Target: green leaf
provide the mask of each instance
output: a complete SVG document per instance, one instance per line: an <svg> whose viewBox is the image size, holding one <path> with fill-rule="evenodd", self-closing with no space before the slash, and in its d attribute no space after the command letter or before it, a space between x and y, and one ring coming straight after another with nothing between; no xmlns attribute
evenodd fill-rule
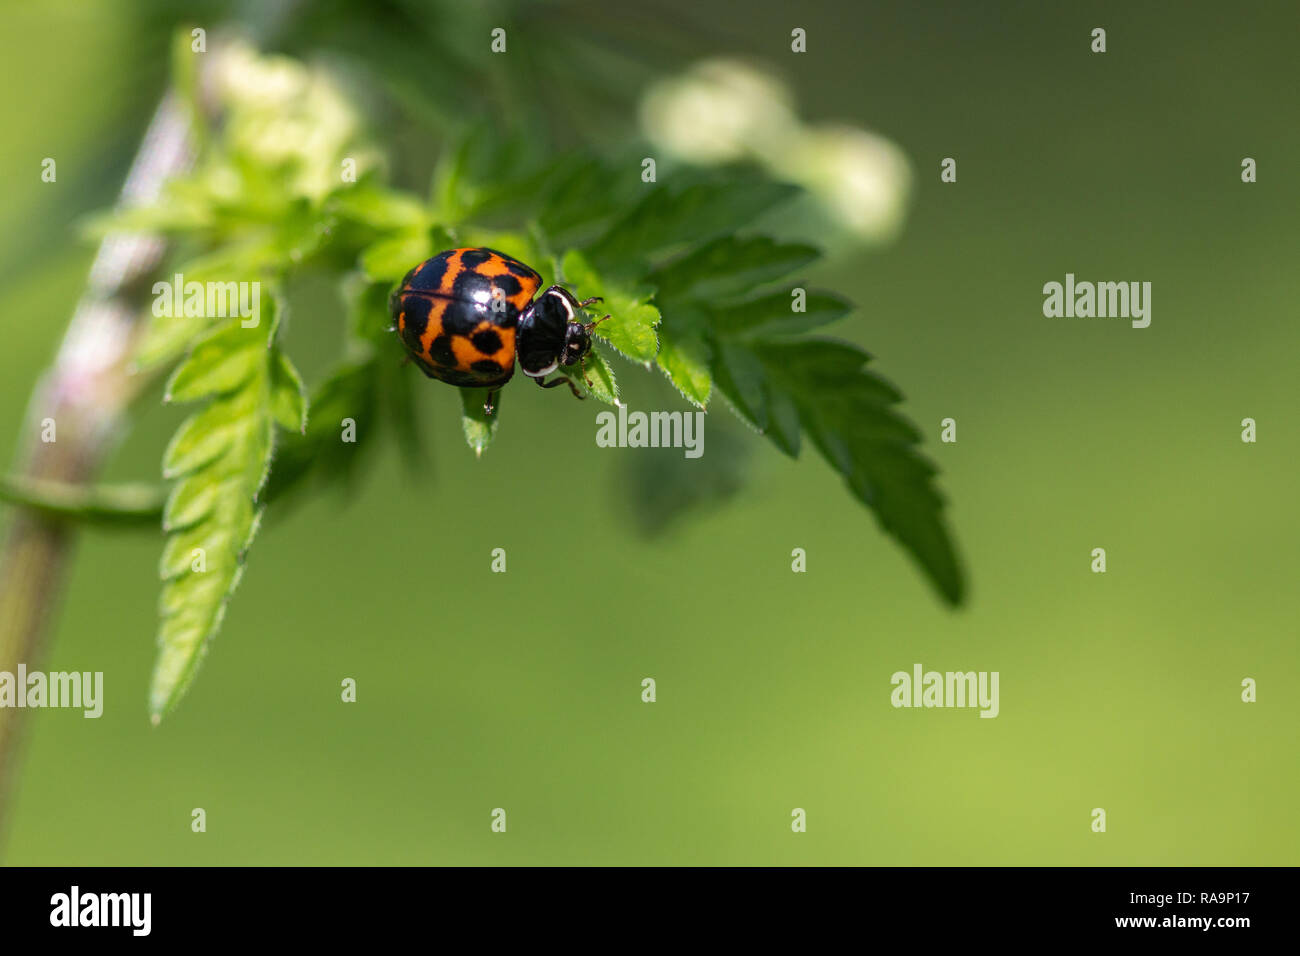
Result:
<svg viewBox="0 0 1300 956"><path fill-rule="evenodd" d="M594 264L603 271L612 274L628 272L665 253L721 235L730 234L759 215L790 199L800 191L796 187L761 179L737 176L728 180L699 183L674 191L663 187L651 188L645 198L611 226L604 235L590 244L588 250Z"/></svg>
<svg viewBox="0 0 1300 956"><path fill-rule="evenodd" d="M377 281L369 280L364 274L357 272L346 275L340 283L341 292L349 311L348 332L350 340L367 347L391 345L394 337L394 321L389 311L389 295L396 291L394 283L385 280Z"/></svg>
<svg viewBox="0 0 1300 956"><path fill-rule="evenodd" d="M852 307L848 301L834 294L813 290L805 290L801 301L795 294L802 290L796 288L783 290L710 309L710 318L715 334L728 337L786 335L799 334L835 321L848 314ZM793 306L802 303L803 311L795 312Z"/></svg>
<svg viewBox="0 0 1300 956"><path fill-rule="evenodd" d="M602 220L608 220L619 208L620 181L627 178L624 171L598 159L586 158L570 162L569 166L561 171L543 203L537 218L538 226L555 241L565 240L599 225Z"/></svg>
<svg viewBox="0 0 1300 956"><path fill-rule="evenodd" d="M781 391L771 390L767 394L768 404L768 420L767 437L784 453L792 458L797 458L801 447L801 426L798 408L790 396Z"/></svg>
<svg viewBox="0 0 1300 956"><path fill-rule="evenodd" d="M841 473L853 494L874 512L881 526L909 551L948 603L959 604L964 597L964 577L942 513L943 499L933 485L935 467L915 449L921 433L891 407L902 399L895 388L864 367L870 356L850 344L823 340L757 342L752 350L724 343L715 370L716 381L740 413L765 432L783 451L798 453L796 421L827 461Z"/></svg>
<svg viewBox="0 0 1300 956"><path fill-rule="evenodd" d="M185 525L170 534L159 567L164 582L160 603L159 651L150 685L149 710L155 723L176 705L190 685L211 640L223 618L227 600L240 580L246 552L260 524L261 507L255 502L270 466L273 442L273 420L270 412L269 355L262 349L263 366L244 386L257 400L245 403L249 414L226 427L234 434L226 453L188 473L169 501L171 523Z"/></svg>
<svg viewBox="0 0 1300 956"><path fill-rule="evenodd" d="M271 365L271 411L277 422L287 430L306 433L308 403L305 387L298 372L289 359L279 348L274 348Z"/></svg>
<svg viewBox="0 0 1300 956"><path fill-rule="evenodd" d="M167 532L188 527L208 516L213 511L222 488L221 484L212 482L207 475L200 473L182 479L175 484L166 502L163 518L163 530Z"/></svg>
<svg viewBox="0 0 1300 956"><path fill-rule="evenodd" d="M133 356L133 366L136 371L150 369L173 361L183 354L195 339L208 331L213 321L205 318L189 318L177 316L157 316L150 314L147 320L147 325Z"/></svg>
<svg viewBox="0 0 1300 956"><path fill-rule="evenodd" d="M477 457L490 445L495 436L499 419L500 401L500 393L496 395L494 405L490 414L485 409L485 402L490 392L495 390L471 388L460 388L463 410L462 425L467 442Z"/></svg>
<svg viewBox="0 0 1300 956"><path fill-rule="evenodd" d="M344 219L356 222L375 230L414 234L428 228L430 224L428 212L424 204L416 197L383 187L370 180L363 180L332 194L329 203L330 211Z"/></svg>
<svg viewBox="0 0 1300 956"><path fill-rule="evenodd" d="M277 347L268 348L268 334L273 335L280 308L275 307L267 327L244 329L236 319L203 339L173 373L167 391L170 399L190 401L209 398L208 405L183 422L167 448L163 462L164 476L178 479L167 501L163 521L168 537L158 569L164 583L160 599L159 653L150 686L149 707L155 723L175 706L190 684L224 615L226 603L241 577L247 550L260 525L262 506L258 501L270 470L276 420L297 431L304 426L306 409L300 376Z"/></svg>
<svg viewBox="0 0 1300 956"><path fill-rule="evenodd" d="M713 371L714 381L726 396L740 416L761 431L765 431L768 424L768 404L766 378L762 364L749 350L723 341L716 350Z"/></svg>
<svg viewBox="0 0 1300 956"><path fill-rule="evenodd" d="M619 403L617 383L613 371L598 350L594 347L585 358L585 377L580 366L559 366L558 371L568 377L576 384L580 391L592 396L605 403L617 406Z"/></svg>
<svg viewBox="0 0 1300 956"><path fill-rule="evenodd" d="M187 402L234 391L248 381L266 361L266 331L255 327L245 328L237 321L233 321L197 344L186 359L175 369L165 388L164 402Z"/></svg>
<svg viewBox="0 0 1300 956"><path fill-rule="evenodd" d="M652 361L658 353L659 345L656 328L660 320L659 310L650 303L651 290L615 280L608 281L594 270L581 251L569 250L561 261L560 272L567 287L581 300L599 296L605 300L590 307L603 309L611 317L596 326L593 333L628 358L645 363Z"/></svg>
<svg viewBox="0 0 1300 956"><path fill-rule="evenodd" d="M239 396L230 399L214 402L185 421L173 436L163 456L163 474L167 479L196 470L226 452L236 437L238 420L246 413L247 398Z"/></svg>
<svg viewBox="0 0 1300 956"><path fill-rule="evenodd" d="M161 233L166 234L189 233L209 228L215 223L211 210L176 195L174 190L165 190L166 199L158 204L145 206L124 206L111 210L88 214L77 223L77 231L83 238L100 240L113 233L139 234L144 233Z"/></svg>
<svg viewBox="0 0 1300 956"><path fill-rule="evenodd" d="M437 250L433 249L430 234L426 231L404 233L378 240L363 251L360 257L360 266L366 277L372 281L394 284L416 265L433 255Z"/></svg>
<svg viewBox="0 0 1300 956"><path fill-rule="evenodd" d="M500 178L504 164L500 140L486 123L475 123L451 147L443 149L435 169L431 192L432 201L440 219L448 224L459 223L474 205L479 190L478 183L485 178Z"/></svg>
<svg viewBox="0 0 1300 956"><path fill-rule="evenodd" d="M648 281L656 287L658 304L669 309L673 303L692 300L701 302L718 301L745 294L817 259L821 253L814 247L802 244L779 243L765 236L742 239L723 237L693 250L651 274Z"/></svg>
<svg viewBox="0 0 1300 956"><path fill-rule="evenodd" d="M703 337L692 331L681 333L665 333L661 338L661 349L657 357L657 363L680 393L689 401L701 408L706 408L712 390L711 349Z"/></svg>

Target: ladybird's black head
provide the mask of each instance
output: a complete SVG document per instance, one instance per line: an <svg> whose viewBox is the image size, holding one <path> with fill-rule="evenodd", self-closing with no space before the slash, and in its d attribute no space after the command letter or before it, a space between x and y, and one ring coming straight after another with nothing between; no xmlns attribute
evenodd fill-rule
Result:
<svg viewBox="0 0 1300 956"><path fill-rule="evenodd" d="M564 345L560 360L562 365L571 366L580 362L590 351L592 347L591 338L588 327L576 322L569 322L566 327Z"/></svg>

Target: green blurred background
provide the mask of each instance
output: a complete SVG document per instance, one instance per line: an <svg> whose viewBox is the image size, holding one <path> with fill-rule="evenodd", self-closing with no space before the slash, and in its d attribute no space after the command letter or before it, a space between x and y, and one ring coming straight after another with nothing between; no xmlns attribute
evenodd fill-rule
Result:
<svg viewBox="0 0 1300 956"><path fill-rule="evenodd" d="M510 388L497 443L477 462L462 441L454 392L430 383L421 400L433 464L413 479L388 447L353 497L318 496L266 530L197 683L178 711L155 730L144 712L155 628L159 535L86 533L78 550L46 669L103 670L107 708L98 722L65 710L34 713L5 859L12 864L1298 864L1297 667L1297 316L1298 106L1294 4L805 4L747 3L744 15L717 1L637 6L670 37L673 66L720 53L759 58L792 83L805 119L853 122L895 140L913 163L914 195L902 238L888 248L836 254L815 278L861 305L834 333L863 344L901 389L937 463L972 584L968 607L951 613L815 454L793 463L754 441L744 490L651 539L639 533L627 458L654 452L596 448L592 407L556 392ZM4 9L0 174L0 433L16 446L27 395L57 345L94 251L74 230L79 217L110 203L166 75L167 38L179 22L217 22L220 6L66 2ZM918 662L928 669L1001 671L1001 715L891 709L889 675ZM1043 318L1041 286L1070 272L1081 278L1152 281L1153 324ZM149 411L110 467L110 478L151 478L178 412ZM344 320L325 307L294 319L288 347L311 376L335 354ZM649 407L660 386L623 365L631 407ZM581 32L585 7L566 3L554 16ZM958 420L958 444L938 443L940 419ZM809 53L789 53L791 27L808 30ZM1107 28L1109 53L1088 52L1092 27ZM1091 548L1107 548L1109 573L1089 573ZM41 157L58 158L58 184L40 182ZM940 184L939 161L958 158L958 183ZM1240 183L1241 157L1259 161L1259 183ZM492 548L508 550L508 574L488 573ZM808 574L790 573L791 548L808 549ZM489 832L492 808L508 810L508 834ZM1238 439L1245 416L1260 423L1257 445ZM342 678L358 680L358 703L339 702ZM1239 701L1243 677L1259 681L1258 703ZM1091 808L1107 809L1108 833L1090 832ZM808 833L791 833L791 808L807 809ZM640 702L644 676L658 680L658 703ZM192 807L207 810L207 833L190 832ZM401 150L402 133L379 129L379 142ZM428 168L399 154L394 175ZM589 14L617 21L620 11L593 3ZM712 31L672 30L705 19Z"/></svg>

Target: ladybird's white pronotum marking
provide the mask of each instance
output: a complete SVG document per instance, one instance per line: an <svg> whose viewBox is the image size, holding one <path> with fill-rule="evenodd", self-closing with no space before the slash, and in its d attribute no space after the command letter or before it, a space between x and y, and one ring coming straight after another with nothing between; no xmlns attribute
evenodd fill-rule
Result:
<svg viewBox="0 0 1300 956"><path fill-rule="evenodd" d="M566 313L566 323L572 322L574 318L574 312L568 297L558 291L548 289L542 298L551 297L559 300ZM533 378L542 379L559 368L559 355L555 360L545 367L539 370L533 371L524 370L525 374Z"/></svg>
<svg viewBox="0 0 1300 956"><path fill-rule="evenodd" d="M548 290L546 295L550 296L559 300L565 311L566 315L566 323L574 321L574 311L570 302L569 297L556 290Z"/></svg>

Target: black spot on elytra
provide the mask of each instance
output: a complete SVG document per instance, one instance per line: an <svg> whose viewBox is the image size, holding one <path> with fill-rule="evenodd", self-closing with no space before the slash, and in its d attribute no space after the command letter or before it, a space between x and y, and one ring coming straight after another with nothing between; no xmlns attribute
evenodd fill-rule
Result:
<svg viewBox="0 0 1300 956"><path fill-rule="evenodd" d="M471 301L457 300L448 301L442 311L441 316L443 331L450 335L469 336L480 323L483 317L481 307Z"/></svg>
<svg viewBox="0 0 1300 956"><path fill-rule="evenodd" d="M427 260L411 272L403 282L404 287L419 291L437 291L446 272L448 263L448 253L443 253Z"/></svg>
<svg viewBox="0 0 1300 956"><path fill-rule="evenodd" d="M464 270L457 275L453 284L452 297L467 303L472 303L481 308L490 298L492 287L492 279L472 270Z"/></svg>
<svg viewBox="0 0 1300 956"><path fill-rule="evenodd" d="M493 255L492 251L485 249L473 249L462 252L460 261L463 267L472 269L488 261Z"/></svg>
<svg viewBox="0 0 1300 956"><path fill-rule="evenodd" d="M431 304L429 300L420 295L405 296L401 303L401 308L405 315L402 337L407 347L418 352L422 350L421 339L427 328Z"/></svg>
<svg viewBox="0 0 1300 956"><path fill-rule="evenodd" d="M515 276L507 274L492 277L495 284L507 298L512 297L518 294L522 291L522 285Z"/></svg>
<svg viewBox="0 0 1300 956"><path fill-rule="evenodd" d="M436 337L430 345L430 357L435 363L446 366L456 366L457 360L451 348L451 338L444 334Z"/></svg>
<svg viewBox="0 0 1300 956"><path fill-rule="evenodd" d="M479 351L489 355L495 354L502 346L502 341L500 337L495 331L483 330L473 334L470 341Z"/></svg>
<svg viewBox="0 0 1300 956"><path fill-rule="evenodd" d="M489 360L477 360L470 365L473 371L485 374L499 373L502 367L496 362Z"/></svg>
<svg viewBox="0 0 1300 956"><path fill-rule="evenodd" d="M536 282L540 282L540 276L533 270L517 260L506 257L506 264L507 268L514 276Z"/></svg>

